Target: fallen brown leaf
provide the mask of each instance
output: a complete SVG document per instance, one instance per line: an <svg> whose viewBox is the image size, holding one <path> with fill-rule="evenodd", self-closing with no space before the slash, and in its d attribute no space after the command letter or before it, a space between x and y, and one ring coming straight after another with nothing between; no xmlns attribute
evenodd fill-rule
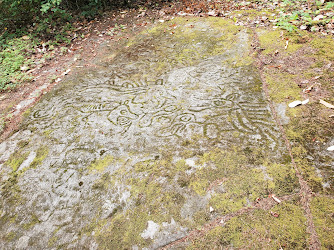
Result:
<svg viewBox="0 0 334 250"><path fill-rule="evenodd" d="M309 87L304 89L303 91L304 93L308 93L312 91L313 87L313 85Z"/></svg>
<svg viewBox="0 0 334 250"><path fill-rule="evenodd" d="M279 217L279 214L276 212L270 211L270 214L275 217L277 217L275 218Z"/></svg>

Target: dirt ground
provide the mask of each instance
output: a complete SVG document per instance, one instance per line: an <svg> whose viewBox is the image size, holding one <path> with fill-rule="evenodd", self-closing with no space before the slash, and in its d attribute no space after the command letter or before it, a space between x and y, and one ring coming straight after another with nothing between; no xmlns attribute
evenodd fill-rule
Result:
<svg viewBox="0 0 334 250"><path fill-rule="evenodd" d="M63 55L57 55L40 67L36 67L32 73L34 77L33 81L28 82L13 90L8 92L1 93L0 101L0 110L3 117L5 117L5 127L1 132L1 141L9 136L17 127L22 119L22 114L30 107L39 100L41 96L49 91L64 78L66 70L74 70L79 71L88 67L94 68L94 58L104 53L104 48L101 44L107 43L109 47L115 47L120 46L129 38L133 36L150 24L160 16L158 10L144 12L136 10L118 11L106 13L104 17L98 19L90 22L82 29L83 39L73 41L68 47L68 52ZM112 34L111 36L106 34L110 28L114 27L116 23L119 25L125 25L128 29ZM32 99L34 100L28 105L16 112L17 106L21 101ZM37 89L46 84L46 88L31 97L31 95ZM70 75L71 71L65 75Z"/></svg>

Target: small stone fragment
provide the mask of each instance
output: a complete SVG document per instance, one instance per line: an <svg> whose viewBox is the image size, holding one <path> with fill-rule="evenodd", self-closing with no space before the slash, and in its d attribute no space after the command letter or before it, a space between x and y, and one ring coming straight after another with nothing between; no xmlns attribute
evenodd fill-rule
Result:
<svg viewBox="0 0 334 250"><path fill-rule="evenodd" d="M193 159L186 159L185 162L188 166L192 167L196 166L195 160Z"/></svg>
<svg viewBox="0 0 334 250"><path fill-rule="evenodd" d="M292 102L288 105L290 108L293 108L297 106L307 104L309 101L309 99L305 99L307 100L301 101L297 100Z"/></svg>
<svg viewBox="0 0 334 250"><path fill-rule="evenodd" d="M305 25L301 25L300 28L302 30L306 30L307 28L307 26Z"/></svg>
<svg viewBox="0 0 334 250"><path fill-rule="evenodd" d="M210 16L217 16L215 12L216 11L209 11L208 14Z"/></svg>
<svg viewBox="0 0 334 250"><path fill-rule="evenodd" d="M277 203L281 203L281 199L280 201L273 193L271 196Z"/></svg>
<svg viewBox="0 0 334 250"><path fill-rule="evenodd" d="M285 50L288 48L289 42L290 41L286 40Z"/></svg>
<svg viewBox="0 0 334 250"><path fill-rule="evenodd" d="M66 70L63 74L63 75L67 75L71 70L72 69L70 69Z"/></svg>
<svg viewBox="0 0 334 250"><path fill-rule="evenodd" d="M308 103L309 101L309 99L305 99L307 100L302 101L302 105L304 105Z"/></svg>
<svg viewBox="0 0 334 250"><path fill-rule="evenodd" d="M317 21L318 21L324 18L324 16L323 15L319 15L317 16L312 20Z"/></svg>
<svg viewBox="0 0 334 250"><path fill-rule="evenodd" d="M334 145L329 147L326 149L329 151L334 151Z"/></svg>
<svg viewBox="0 0 334 250"><path fill-rule="evenodd" d="M318 101L325 106L329 108L334 109L334 105L331 104L321 99Z"/></svg>
<svg viewBox="0 0 334 250"><path fill-rule="evenodd" d="M177 13L177 15L182 16L186 16L188 14L186 13L185 13L181 11L182 12Z"/></svg>
<svg viewBox="0 0 334 250"><path fill-rule="evenodd" d="M210 205L210 213L214 211L214 207L213 209Z"/></svg>
<svg viewBox="0 0 334 250"><path fill-rule="evenodd" d="M22 71L26 71L30 68L27 66L21 66L20 69Z"/></svg>
<svg viewBox="0 0 334 250"><path fill-rule="evenodd" d="M293 108L302 104L302 102L298 100L291 102L288 106L291 108Z"/></svg>

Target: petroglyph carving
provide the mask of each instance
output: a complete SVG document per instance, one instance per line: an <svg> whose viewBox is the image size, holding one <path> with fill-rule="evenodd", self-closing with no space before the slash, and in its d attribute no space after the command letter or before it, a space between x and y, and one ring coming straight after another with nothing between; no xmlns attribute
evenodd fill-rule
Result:
<svg viewBox="0 0 334 250"><path fill-rule="evenodd" d="M42 127L55 126L54 117L60 118L62 125L58 123L58 127L70 126L67 117L78 117L90 127L109 127L110 135L131 136L135 134L148 134L149 136L164 137L174 136L178 137L191 136L194 130L201 133L204 137L228 141L233 136L247 137L248 140L260 141L264 144L272 144L272 147L277 144L277 130L273 124L267 103L260 97L244 99L245 90L240 88L240 81L247 83L255 79L251 76L246 78L240 73L240 69L230 69L215 67L187 67L182 74L181 69L171 73L168 79L173 80L179 77L183 81L177 82L160 79L153 81L144 80L139 82L131 82L120 78L108 79L101 83L94 85L89 85L81 89L79 102L70 97L62 97L58 108L54 107L35 111L33 115L34 121L39 120ZM210 81L201 87L200 84L203 80L203 73ZM222 76L225 82L221 83L214 83ZM95 101L90 98L94 93ZM197 91L192 89L199 86ZM70 115L65 112L69 110ZM72 110L76 110L75 115Z"/></svg>

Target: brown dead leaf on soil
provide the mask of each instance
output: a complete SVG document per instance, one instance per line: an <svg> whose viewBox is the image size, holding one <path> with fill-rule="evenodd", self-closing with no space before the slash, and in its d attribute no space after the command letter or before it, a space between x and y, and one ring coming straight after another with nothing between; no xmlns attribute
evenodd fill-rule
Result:
<svg viewBox="0 0 334 250"><path fill-rule="evenodd" d="M271 211L270 210L270 214L274 217L278 218L279 217L279 213Z"/></svg>

